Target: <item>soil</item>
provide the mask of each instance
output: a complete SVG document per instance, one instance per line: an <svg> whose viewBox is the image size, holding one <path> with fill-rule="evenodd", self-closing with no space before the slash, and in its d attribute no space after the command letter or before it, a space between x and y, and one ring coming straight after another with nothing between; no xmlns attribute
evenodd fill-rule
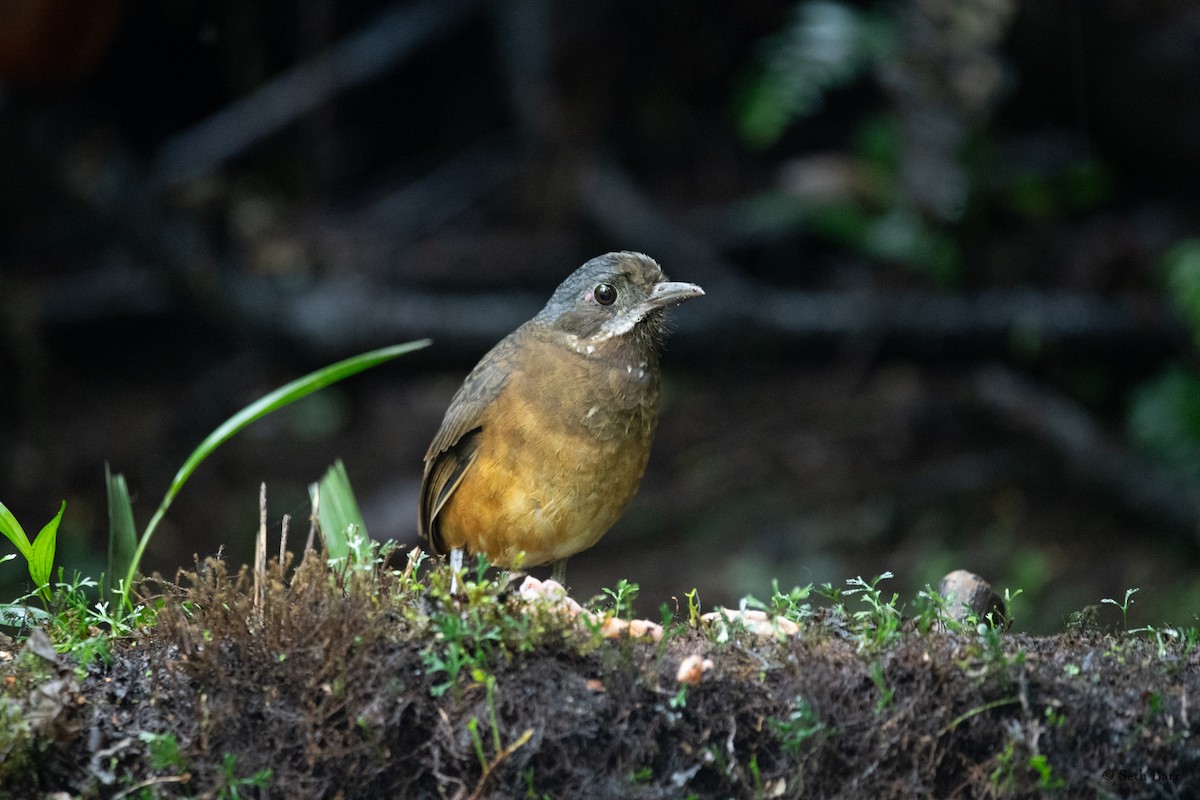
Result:
<svg viewBox="0 0 1200 800"><path fill-rule="evenodd" d="M1200 656L1193 638L1097 631L1084 620L1069 632L1045 637L908 620L888 641L873 642L872 627L830 606L811 609L798 636L775 638L688 624L686 611L670 623L663 642L603 639L542 606L524 606L505 581L477 583L463 598L450 598L440 588L440 574L425 573L426 588L395 572L334 576L310 557L286 585L275 568L258 606L246 569L235 579L215 560L158 593L158 624L113 643L111 657L78 670L34 636L26 646L4 645L5 696L33 726L34 740L9 735L0 766L0 798L24 798L63 792L73 797L622 798L1028 797L1032 796L1189 797L1200 791L1200 758L1193 700L1200 692ZM679 663L695 653L713 661L695 685L679 684ZM436 664L452 656L453 643L462 644L471 664L452 681Z"/></svg>

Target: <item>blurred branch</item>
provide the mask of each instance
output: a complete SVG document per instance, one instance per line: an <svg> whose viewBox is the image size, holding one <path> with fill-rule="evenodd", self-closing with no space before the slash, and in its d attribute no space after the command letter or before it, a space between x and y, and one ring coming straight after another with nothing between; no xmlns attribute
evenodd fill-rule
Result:
<svg viewBox="0 0 1200 800"><path fill-rule="evenodd" d="M748 326L793 339L859 337L921 341L939 347L951 340L975 350L1010 347L1014 342L1037 347L1119 340L1123 346L1135 346L1138 339L1159 347L1180 335L1180 323L1161 310L1161 300L1139 314L1121 302L1092 295L1034 290L991 290L972 296L920 290L797 291L776 289L743 277L721 257L714 245L674 220L639 191L631 179L613 163L604 162L585 173L580 185L581 203L594 222L623 248L639 249L656 256L669 274L704 285L710 299L680 316L680 327L713 331L723 326Z"/></svg>
<svg viewBox="0 0 1200 800"><path fill-rule="evenodd" d="M474 348L487 347L534 315L544 301L530 293L513 292L463 296L448 296L420 289L382 289L367 279L343 278L322 281L292 292L269 280L241 275L235 282L228 301L236 304L240 316L249 321L269 320L273 333L301 343L310 352L339 352L405 338L410 331L423 331L443 349L448 345Z"/></svg>
<svg viewBox="0 0 1200 800"><path fill-rule="evenodd" d="M963 354L1004 355L1015 348L1078 347L1094 353L1099 344L1118 344L1122 359L1137 351L1167 352L1180 337L1178 320L1162 312L1161 300L1135 312L1129 304L1093 295L1029 290L990 291L971 296L916 290L806 291L784 290L743 277L708 241L672 219L612 164L602 164L584 174L578 189L582 208L618 247L640 249L657 257L675 277L700 282L710 297L676 317L676 326L689 332L676 346L684 351L718 342L744 342L754 334L792 345L811 346L865 338L921 352L943 354L948 346ZM96 182L103 189L87 196L93 214L123 234L130 248L129 263L59 279L38 315L47 323L73 324L95 317L171 312L182 302L210 317L217 325L256 330L300 342L311 352L332 354L385 342L428 336L463 351L492 343L533 314L548 294L499 293L451 296L417 288L384 288L357 277L298 282L220 268L225 256L216 252L196 220L167 213L145 189L134 170L116 160L113 178ZM365 224L401 241L429 228L419 217L431 202L444 223L515 170L503 139L486 139L424 178L391 194L342 223L351 257L361 256L361 240L351 228ZM97 292L95 286L116 280L148 301L131 306L125 292Z"/></svg>
<svg viewBox="0 0 1200 800"><path fill-rule="evenodd" d="M737 301L739 305L748 302L753 291L751 286L726 264L711 243L670 218L637 188L631 177L615 164L606 160L581 173L578 190L581 207L603 231L620 244L613 249L638 249L652 255L664 265L667 272L703 285L708 293L723 297L725 303ZM685 265L680 269L672 269L672 264Z"/></svg>
<svg viewBox="0 0 1200 800"><path fill-rule="evenodd" d="M477 143L450 158L428 174L386 194L367 205L356 214L359 224L371 226L399 244L436 228L456 217L489 192L515 176L519 170L516 148L508 143L508 135L496 134Z"/></svg>
<svg viewBox="0 0 1200 800"><path fill-rule="evenodd" d="M1145 324L1118 303L1091 296L1033 291L993 291L970 297L930 292L833 291L819 292L789 291L757 286L750 305L709 289L706 311L676 315L672 324L689 332L677 345L682 351L704 346L715 340L736 341L748 334L765 333L778 342L803 346L869 336L911 352L940 352L949 345L960 355L995 356L1010 352L1013 340L1034 339L1042 346L1078 347L1094 354L1103 342L1121 342L1120 358L1137 349L1166 349L1168 331ZM473 348L493 342L533 315L550 293L500 292L477 294L448 294L417 288L386 289L358 277L326 279L305 284L231 272L202 307L220 307L236 327L269 325L271 333L302 343L308 351L333 353L394 340L430 335L442 346ZM56 279L39 316L45 324L77 324L90 318L171 313L168 273L149 267L126 266ZM58 298L80 297L111 276L155 302L131 305L121 292L92 294L93 302L59 305ZM681 264L672 274L689 279L695 277L688 264L663 257L664 262Z"/></svg>
<svg viewBox="0 0 1200 800"><path fill-rule="evenodd" d="M154 165L155 186L162 190L201 177L258 142L315 109L345 89L385 72L427 41L464 18L474 0L425 0L416 4L393 7L355 33L337 43L327 51L301 63L162 145Z"/></svg>
<svg viewBox="0 0 1200 800"><path fill-rule="evenodd" d="M497 24L496 42L499 49L499 59L509 96L509 102L522 133L536 141L547 139L552 132L551 116L553 112L552 85L554 33L552 29L553 7L551 0L505 0L490 4Z"/></svg>
<svg viewBox="0 0 1200 800"><path fill-rule="evenodd" d="M1200 535L1200 490L1183 478L1149 463L1108 439L1087 411L1069 399L1052 392L1005 368L995 366L978 370L974 380L975 393L982 406L1002 418L1007 426L1042 440L1065 459L1083 484L1115 500L1128 511L1155 518L1194 537Z"/></svg>

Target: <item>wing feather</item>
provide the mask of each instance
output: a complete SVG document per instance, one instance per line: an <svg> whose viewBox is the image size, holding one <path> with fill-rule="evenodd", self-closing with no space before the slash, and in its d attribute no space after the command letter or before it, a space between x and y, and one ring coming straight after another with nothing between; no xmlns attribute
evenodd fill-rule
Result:
<svg viewBox="0 0 1200 800"><path fill-rule="evenodd" d="M426 454L418 518L420 536L428 541L435 553L443 549L435 525L436 516L456 489L475 460L486 411L506 385L515 366L516 347L514 341L515 332L499 342L476 366L452 399L443 421Z"/></svg>

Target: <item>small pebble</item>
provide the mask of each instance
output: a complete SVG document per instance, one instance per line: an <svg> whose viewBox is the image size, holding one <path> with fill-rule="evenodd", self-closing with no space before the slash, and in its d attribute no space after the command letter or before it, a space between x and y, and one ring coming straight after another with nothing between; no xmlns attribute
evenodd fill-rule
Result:
<svg viewBox="0 0 1200 800"><path fill-rule="evenodd" d="M722 608L716 610L702 615L701 619L709 624L722 622L729 623L740 622L747 632L762 636L774 636L778 635L791 636L797 635L800 631L799 624L783 617L773 617L761 610L742 610Z"/></svg>
<svg viewBox="0 0 1200 800"><path fill-rule="evenodd" d="M517 591L523 600L530 603L543 603L554 606L572 620L581 614L585 614L592 623L599 626L602 635L607 638L616 638L624 634L637 639L648 638L656 642L661 641L664 632L660 624L648 620L638 619L627 621L616 617L603 615L583 609L581 605L569 596L565 587L553 580L541 581L531 576L527 576Z"/></svg>
<svg viewBox="0 0 1200 800"><path fill-rule="evenodd" d="M677 682L688 685L695 685L700 682L704 674L714 668L712 660L694 654L686 657L681 661L677 671Z"/></svg>
<svg viewBox="0 0 1200 800"><path fill-rule="evenodd" d="M997 596L988 582L978 575L962 569L949 572L940 582L937 591L946 601L947 612L951 618L962 621L972 614L982 620L990 613L994 614L999 621L1005 619L1005 609L1003 601Z"/></svg>

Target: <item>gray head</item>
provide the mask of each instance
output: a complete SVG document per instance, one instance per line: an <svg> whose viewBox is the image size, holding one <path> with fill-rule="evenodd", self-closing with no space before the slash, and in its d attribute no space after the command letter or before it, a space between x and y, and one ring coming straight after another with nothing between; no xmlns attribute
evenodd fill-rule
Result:
<svg viewBox="0 0 1200 800"><path fill-rule="evenodd" d="M705 293L696 284L668 281L658 263L644 254L626 251L611 253L589 260L561 283L534 322L576 337L597 343L649 326L655 338L661 331L663 309Z"/></svg>

